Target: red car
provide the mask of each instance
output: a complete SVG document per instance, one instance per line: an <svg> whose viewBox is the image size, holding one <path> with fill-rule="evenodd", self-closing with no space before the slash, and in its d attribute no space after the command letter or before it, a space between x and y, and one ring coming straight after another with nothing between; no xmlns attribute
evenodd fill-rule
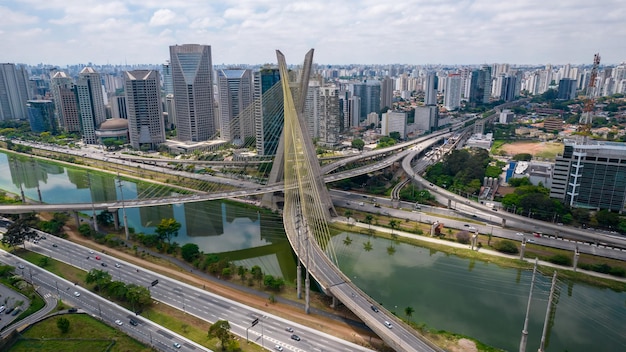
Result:
<svg viewBox="0 0 626 352"><path fill-rule="evenodd" d="M97 260L100 260L102 258L98 256L95 256L96 261Z"/></svg>

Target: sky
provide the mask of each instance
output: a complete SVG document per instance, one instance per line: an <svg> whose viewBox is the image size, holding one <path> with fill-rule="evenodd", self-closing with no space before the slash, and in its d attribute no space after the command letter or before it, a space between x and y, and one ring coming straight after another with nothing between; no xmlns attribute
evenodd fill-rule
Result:
<svg viewBox="0 0 626 352"><path fill-rule="evenodd" d="M591 64L595 53L600 52L603 64L614 64L626 61L626 0L407 0L401 1L367 0L28 0L0 0L0 62L63 65L93 62L97 64L160 64L169 59L169 45L190 43L211 45L213 65L276 63L275 49L279 49L286 55L288 63L301 63L306 52L311 48L315 49L314 61L319 64L473 64L496 63L525 64Z"/></svg>

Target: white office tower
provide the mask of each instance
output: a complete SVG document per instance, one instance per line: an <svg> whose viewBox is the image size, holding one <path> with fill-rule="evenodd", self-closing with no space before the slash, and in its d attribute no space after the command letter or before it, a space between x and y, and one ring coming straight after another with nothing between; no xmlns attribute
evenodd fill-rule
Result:
<svg viewBox="0 0 626 352"><path fill-rule="evenodd" d="M319 104L320 126L319 127L319 143L324 146L329 147L334 147L340 143L339 134L340 136L341 118L341 114L339 100L339 91L337 87L333 85L333 86L322 87L319 91L320 95Z"/></svg>
<svg viewBox="0 0 626 352"><path fill-rule="evenodd" d="M438 78L435 72L429 72L426 77L425 82L425 88L424 105L437 105L437 88Z"/></svg>
<svg viewBox="0 0 626 352"><path fill-rule="evenodd" d="M254 118L253 95L254 91L253 86L253 78L252 71L248 69L222 69L217 71L218 103L220 126L220 139L227 141L232 142L236 145L243 145L245 138L255 136L254 128L255 124Z"/></svg>
<svg viewBox="0 0 626 352"><path fill-rule="evenodd" d="M177 137L178 141L188 141L195 142L206 141L214 137L216 133L213 86L213 73L211 57L211 49L209 45L185 44L170 46L170 59L176 116Z"/></svg>
<svg viewBox="0 0 626 352"><path fill-rule="evenodd" d="M26 108L26 104L30 97L28 89L28 76L24 66L17 67L11 63L0 63L0 121L13 120L24 120L28 118L28 113Z"/></svg>
<svg viewBox="0 0 626 352"><path fill-rule="evenodd" d="M446 87L444 97L444 106L447 110L451 111L459 108L461 100L461 74L449 74L446 81Z"/></svg>
<svg viewBox="0 0 626 352"><path fill-rule="evenodd" d="M307 93L305 100L304 117L307 124L310 139L311 138L319 138L319 120L320 118L319 111L320 83L316 81L310 81L308 86Z"/></svg>
<svg viewBox="0 0 626 352"><path fill-rule="evenodd" d="M85 67L80 73L75 88L78 99L79 115L83 142L87 144L97 144L98 142L95 131L106 118L106 112L103 91L100 74L90 67Z"/></svg>
<svg viewBox="0 0 626 352"><path fill-rule="evenodd" d="M400 112L388 111L382 114L381 125L381 135L389 136L393 132L398 132L403 140L405 137L406 139L407 117L405 112Z"/></svg>
<svg viewBox="0 0 626 352"><path fill-rule="evenodd" d="M153 70L136 70L124 72L125 82L125 89L129 131L129 137L131 146L136 149L143 149L156 150L159 144L165 143L165 133L162 108L160 95L161 89L160 81L158 72Z"/></svg>
<svg viewBox="0 0 626 352"><path fill-rule="evenodd" d="M432 130L437 127L438 113L438 109L436 105L428 105L426 106L421 106L415 107L415 112L414 123L416 128L422 131L428 132Z"/></svg>

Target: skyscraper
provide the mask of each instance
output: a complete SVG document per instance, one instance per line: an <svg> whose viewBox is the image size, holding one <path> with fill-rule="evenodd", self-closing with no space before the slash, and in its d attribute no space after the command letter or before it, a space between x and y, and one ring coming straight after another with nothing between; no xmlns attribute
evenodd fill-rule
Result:
<svg viewBox="0 0 626 352"><path fill-rule="evenodd" d="M51 88L54 100L56 117L60 127L63 131L71 133L74 132L80 132L80 121L78 107L78 102L73 82L71 78L64 72L60 71L54 73L51 79Z"/></svg>
<svg viewBox="0 0 626 352"><path fill-rule="evenodd" d="M426 78L424 104L427 105L437 105L437 96L438 78L435 72L429 72Z"/></svg>
<svg viewBox="0 0 626 352"><path fill-rule="evenodd" d="M320 96L319 103L319 115L320 119L319 128L319 143L324 146L333 147L340 143L339 137L341 122L341 114L339 102L339 90L335 85L322 87L319 91Z"/></svg>
<svg viewBox="0 0 626 352"><path fill-rule="evenodd" d="M11 63L0 63L0 120L15 120L26 119L28 116L26 108L26 104L29 98L28 87L28 76L24 67L17 67Z"/></svg>
<svg viewBox="0 0 626 352"><path fill-rule="evenodd" d="M149 145L150 149L155 150L158 145L165 142L165 133L160 93L161 90L159 76L158 72L153 70L137 70L125 72L125 89L130 143L134 149L140 149L145 145Z"/></svg>
<svg viewBox="0 0 626 352"><path fill-rule="evenodd" d="M102 86L100 74L90 67L85 67L80 73L75 87L78 100L80 123L83 142L87 144L98 144L95 132L99 125L106 120L106 113Z"/></svg>
<svg viewBox="0 0 626 352"><path fill-rule="evenodd" d="M166 96L170 94L173 94L173 84L172 79L171 66L169 61L168 61L162 65L163 85L163 89Z"/></svg>
<svg viewBox="0 0 626 352"><path fill-rule="evenodd" d="M220 139L227 141L231 141L238 145L242 144L247 137L254 137L254 109L252 105L253 99L253 79L252 72L247 69L222 69L217 71L217 82L218 90L220 130Z"/></svg>
<svg viewBox="0 0 626 352"><path fill-rule="evenodd" d="M491 68L485 65L484 67L478 70L472 71L471 76L470 88L469 103L474 106L477 104L485 104L489 103L489 99L491 95Z"/></svg>
<svg viewBox="0 0 626 352"><path fill-rule="evenodd" d="M380 103L381 108L386 107L393 110L393 92L394 82L392 78L385 76L381 82L381 105Z"/></svg>
<svg viewBox="0 0 626 352"><path fill-rule="evenodd" d="M194 142L207 141L216 135L216 125L214 107L213 84L213 73L211 57L211 47L207 45L189 44L170 46L170 60L176 116L177 139L181 141L190 141Z"/></svg>
<svg viewBox="0 0 626 352"><path fill-rule="evenodd" d="M360 104L361 102L360 111L360 122L366 119L368 114L372 112L380 113L381 107L381 102L380 98L381 86L379 81L375 81L370 80L362 83L356 83L352 85L353 91L353 95L360 97Z"/></svg>
<svg viewBox="0 0 626 352"><path fill-rule="evenodd" d="M31 131L36 133L47 132L54 134L57 132L57 122L54 116L54 103L50 100L29 100L27 103L27 108L31 130Z"/></svg>
<svg viewBox="0 0 626 352"><path fill-rule="evenodd" d="M275 155L282 132L285 119L285 114L283 106L283 92L280 83L280 74L277 67L264 67L254 73L254 100L255 106L254 120L256 136L256 146L258 155Z"/></svg>
<svg viewBox="0 0 626 352"><path fill-rule="evenodd" d="M454 110L460 108L461 92L461 74L449 74L446 80L446 86L444 98L444 105L447 110Z"/></svg>

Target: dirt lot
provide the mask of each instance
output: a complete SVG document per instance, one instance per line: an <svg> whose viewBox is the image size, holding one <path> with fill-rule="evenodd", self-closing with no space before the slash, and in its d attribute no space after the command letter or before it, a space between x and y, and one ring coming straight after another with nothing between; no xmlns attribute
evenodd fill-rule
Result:
<svg viewBox="0 0 626 352"><path fill-rule="evenodd" d="M502 145L499 149L507 153L507 155L512 156L516 154L527 153L531 154L536 158L554 159L557 155L563 152L563 143L547 142L516 142L514 143L509 143Z"/></svg>

